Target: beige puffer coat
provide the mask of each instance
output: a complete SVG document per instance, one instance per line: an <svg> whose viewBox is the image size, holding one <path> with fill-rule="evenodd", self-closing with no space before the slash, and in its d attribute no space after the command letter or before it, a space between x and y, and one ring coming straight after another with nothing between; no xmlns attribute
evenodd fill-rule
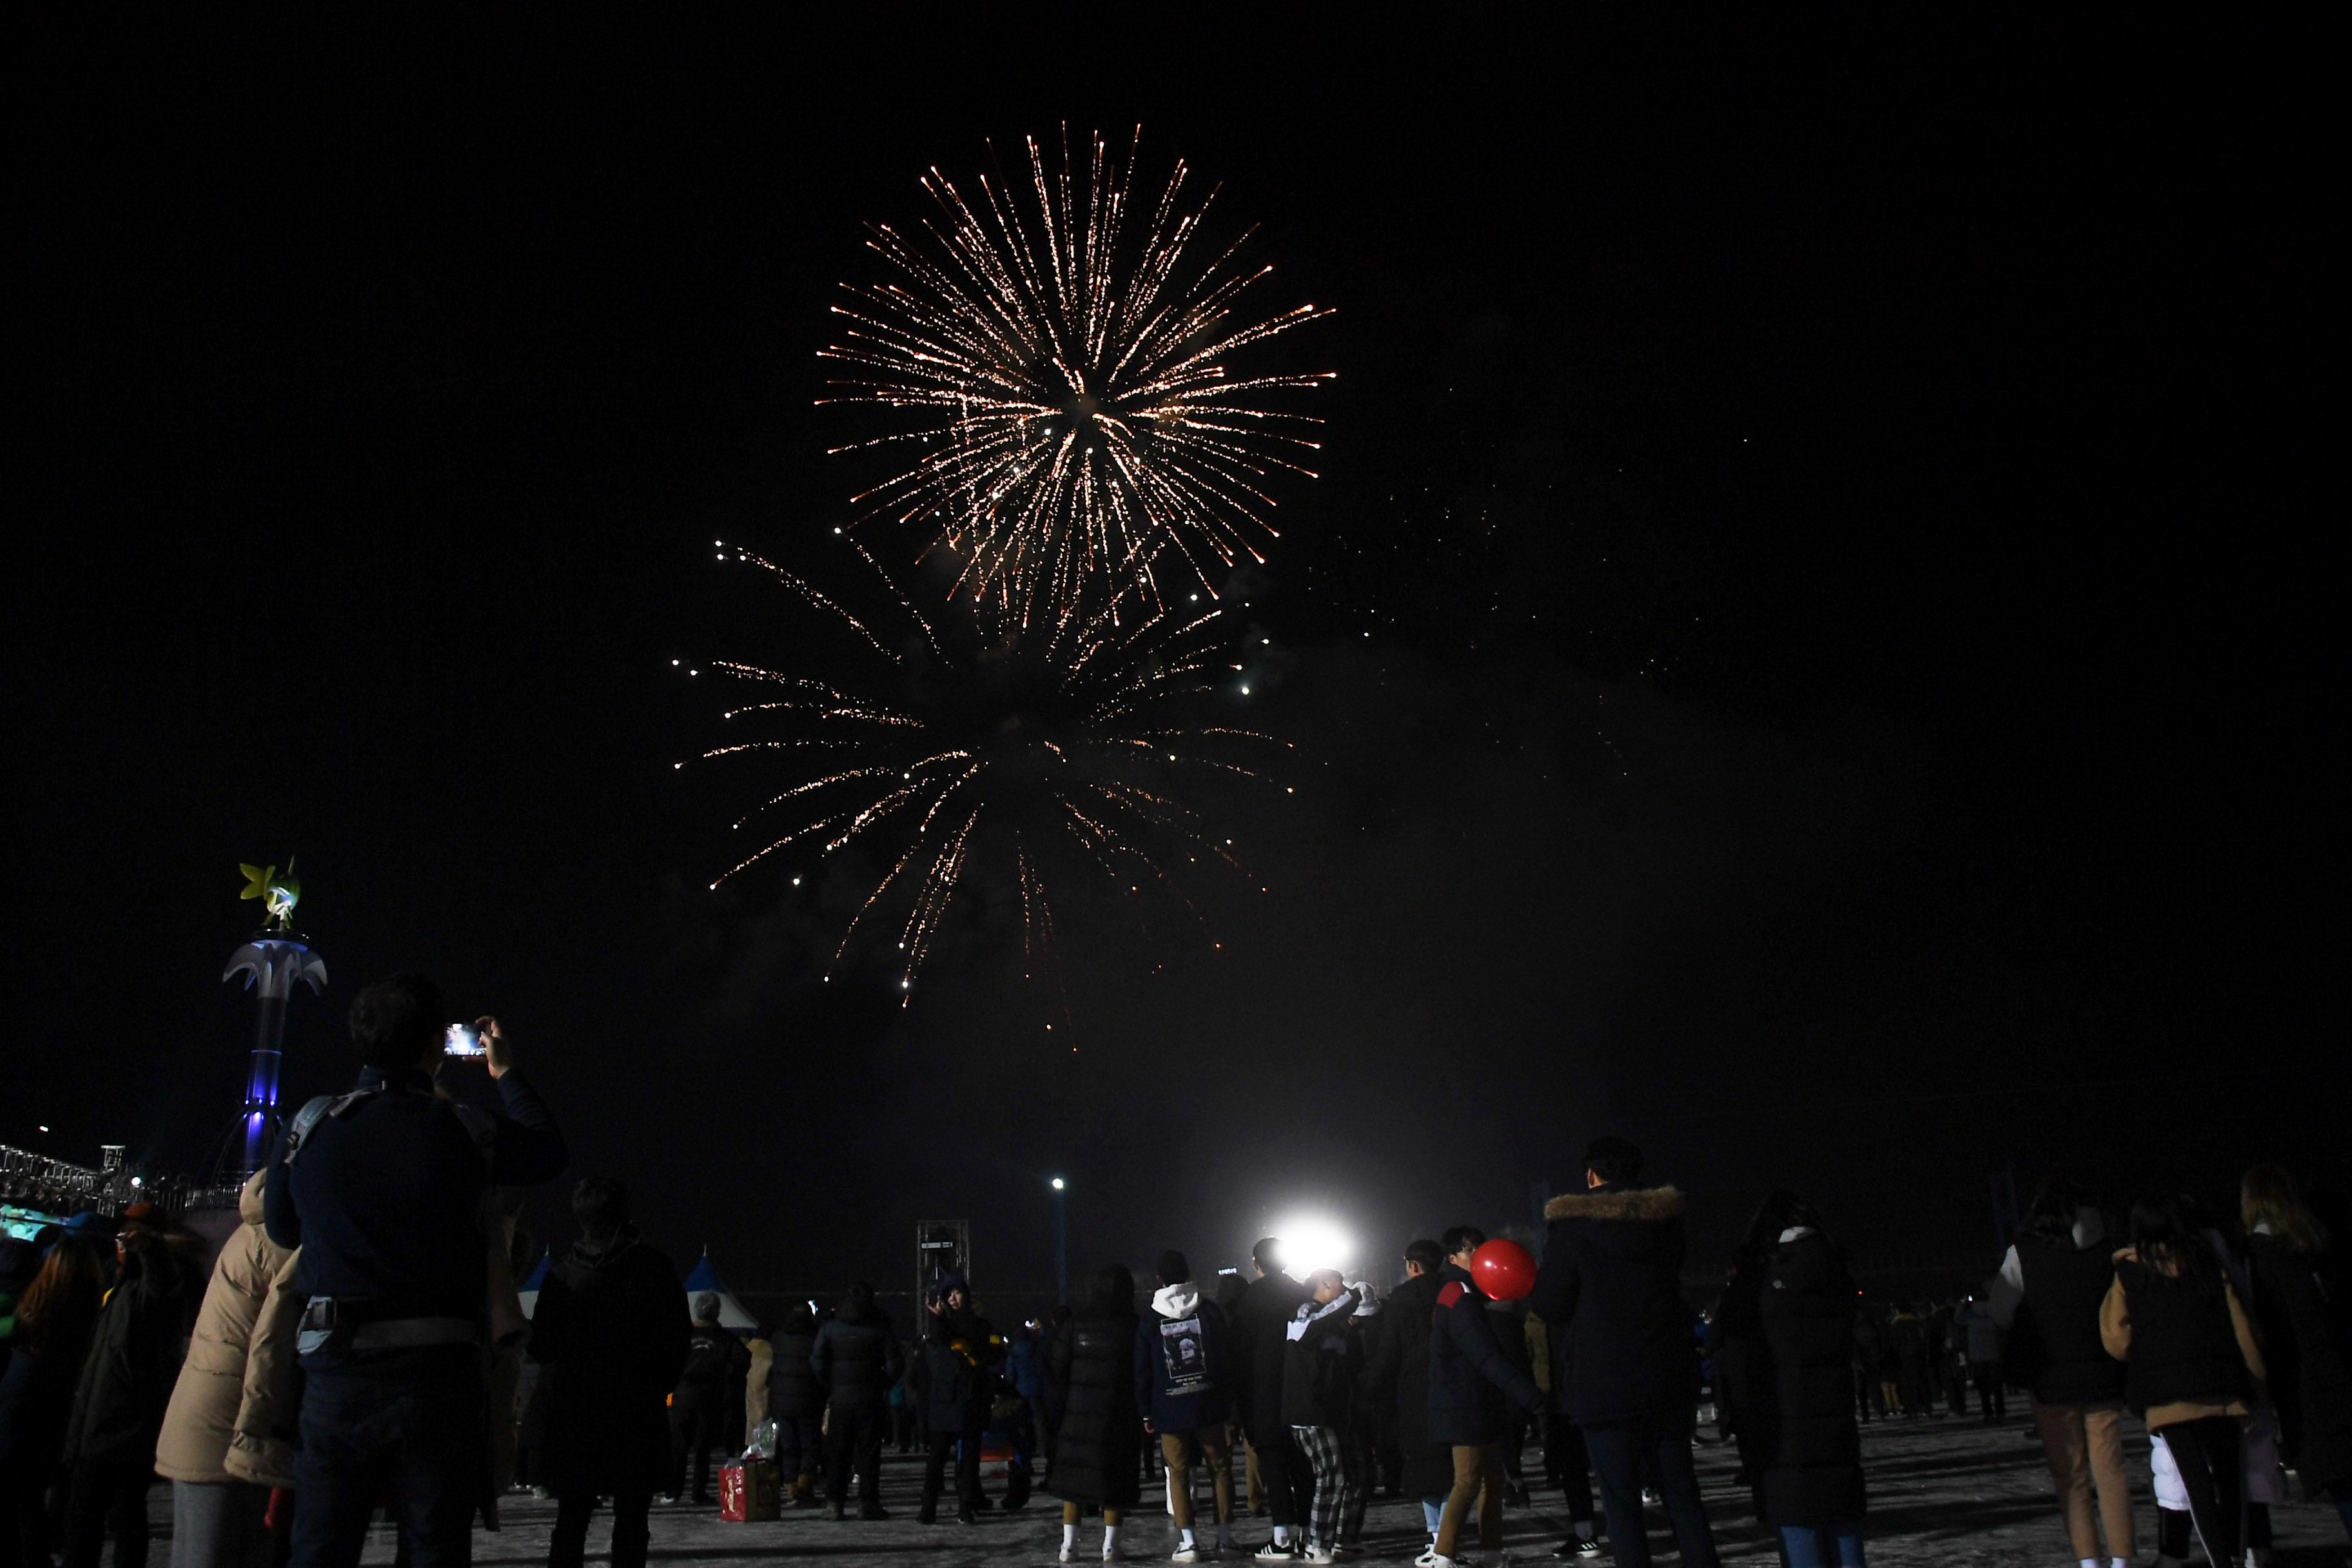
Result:
<svg viewBox="0 0 2352 1568"><path fill-rule="evenodd" d="M225 1467L228 1478L270 1487L292 1488L296 1437L299 1430L300 1390L296 1342L307 1298L294 1289L299 1248L285 1257L256 1325ZM500 1361L515 1363L530 1321L521 1311L504 1243L511 1222L498 1214L495 1193L484 1194L483 1214L488 1256L486 1312L489 1335ZM501 1424L497 1413L511 1411L513 1384L509 1376L502 1404L494 1389L489 1408L497 1489L502 1491L512 1478L512 1446L510 1419Z"/></svg>
<svg viewBox="0 0 2352 1568"><path fill-rule="evenodd" d="M218 1484L237 1479L225 1466L242 1398L256 1328L274 1283L286 1270L291 1253L269 1241L263 1228L262 1173L255 1173L239 1194L240 1226L223 1247L199 1310L189 1349L169 1402L157 1443L155 1471L170 1480Z"/></svg>

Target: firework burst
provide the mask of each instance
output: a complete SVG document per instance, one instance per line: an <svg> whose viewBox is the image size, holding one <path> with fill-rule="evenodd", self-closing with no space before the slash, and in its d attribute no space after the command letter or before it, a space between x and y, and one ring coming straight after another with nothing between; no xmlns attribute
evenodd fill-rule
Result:
<svg viewBox="0 0 2352 1568"><path fill-rule="evenodd" d="M911 454L908 466L855 498L858 520L895 519L950 549L964 591L1025 621L1081 619L1132 593L1157 606L1173 578L1213 590L1220 573L1274 537L1272 487L1285 471L1311 477L1318 420L1279 407L1284 394L1318 387L1331 375L1235 371L1234 357L1330 310L1305 303L1270 316L1250 312L1251 291L1273 268L1238 264L1248 233L1215 250L1201 241L1214 188L1189 205L1190 170L1180 161L1155 201L1134 201L1135 146L1120 163L1097 134L1083 174L1073 169L1066 131L1058 170L1029 138L1025 179L980 176L972 195L932 168L920 182L937 208L914 235L877 224L869 241L894 276L876 285L844 284L842 341L822 352L843 367L828 399L888 409L897 428L836 451L875 448Z"/></svg>
<svg viewBox="0 0 2352 1568"><path fill-rule="evenodd" d="M1181 795L1219 774L1260 778L1259 763L1286 747L1258 731L1199 718L1238 683L1220 611L1160 607L1115 619L1108 608L1024 635L1007 618L971 615L960 599L928 619L866 550L848 540L864 593L830 594L754 552L720 543L719 559L761 569L856 648L861 676L835 682L724 658L697 668L744 685L750 695L724 716L743 736L701 753L704 762L774 763L786 776L734 825L759 844L710 886L763 867L806 868L856 843L880 847L887 867L842 934L826 977L865 930L895 924L903 990L909 991L959 892L986 862L997 885L1017 889L1030 973L1054 971L1054 902L1073 868L1104 879L1125 898L1160 897L1193 914L1192 873L1206 866L1236 866L1231 849Z"/></svg>

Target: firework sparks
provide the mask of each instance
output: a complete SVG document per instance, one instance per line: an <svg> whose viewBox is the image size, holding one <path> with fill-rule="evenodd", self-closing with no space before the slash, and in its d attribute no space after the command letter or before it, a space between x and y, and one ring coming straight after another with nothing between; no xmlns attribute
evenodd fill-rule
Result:
<svg viewBox="0 0 2352 1568"><path fill-rule="evenodd" d="M866 551L848 542L903 636L752 552L721 545L719 557L765 570L861 648L866 677L836 685L736 660L714 659L695 668L756 688L757 697L725 711L728 723L760 726L761 733L704 751L710 763L761 756L782 762L793 774L733 825L761 840L710 887L781 858L799 868L864 840L883 847L887 868L845 929L826 973L876 922L896 922L907 992L979 861L1002 861L1022 912L1024 953L1033 975L1054 970L1055 888L1065 867L1083 866L1133 897L1151 890L1192 911L1190 870L1204 863L1235 866L1228 839L1213 836L1182 794L1187 786L1226 773L1259 778L1258 761L1287 748L1254 730L1194 718L1231 669L1221 612L1161 608L1119 618L1108 608L1024 636L1012 620L954 605L934 625Z"/></svg>
<svg viewBox="0 0 2352 1568"><path fill-rule="evenodd" d="M830 399L890 409L899 427L840 450L910 451L911 465L855 498L861 521L887 518L918 528L950 549L961 568L960 588L1021 619L1080 617L1132 592L1160 604L1165 574L1212 590L1219 573L1274 537L1272 487L1283 472L1311 476L1318 420L1273 405L1280 395L1320 386L1330 374L1240 373L1229 362L1256 345L1331 311L1307 303L1265 317L1244 309L1272 267L1237 264L1247 233L1218 251L1198 243L1215 189L1188 205L1189 170L1181 161L1148 211L1134 203L1135 146L1121 164L1097 134L1083 175L1074 170L1066 135L1057 171L1032 137L1025 181L981 176L971 195L932 168L920 182L938 209L914 235L875 225L869 242L894 276L880 284L845 284L841 341L823 352L843 367Z"/></svg>

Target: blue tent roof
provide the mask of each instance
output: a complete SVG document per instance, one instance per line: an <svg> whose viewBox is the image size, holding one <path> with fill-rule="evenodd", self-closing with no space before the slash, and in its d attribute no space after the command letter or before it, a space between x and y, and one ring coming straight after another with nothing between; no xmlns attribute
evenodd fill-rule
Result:
<svg viewBox="0 0 2352 1568"><path fill-rule="evenodd" d="M720 1300L719 1323L738 1332L749 1332L757 1327L756 1321L725 1286L710 1261L707 1247L684 1280L682 1288L689 1299L702 1292L714 1292Z"/></svg>
<svg viewBox="0 0 2352 1568"><path fill-rule="evenodd" d="M710 1260L706 1249L697 1263L685 1279L683 1289L689 1293L703 1291L725 1292L726 1289Z"/></svg>
<svg viewBox="0 0 2352 1568"><path fill-rule="evenodd" d="M542 1289L551 1266L551 1250L543 1250L538 1262L518 1287L519 1291L534 1292Z"/></svg>

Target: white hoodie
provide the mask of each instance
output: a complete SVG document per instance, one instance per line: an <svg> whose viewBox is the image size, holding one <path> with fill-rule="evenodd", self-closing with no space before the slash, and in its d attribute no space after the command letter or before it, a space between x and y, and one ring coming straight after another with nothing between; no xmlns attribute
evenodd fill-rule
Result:
<svg viewBox="0 0 2352 1568"><path fill-rule="evenodd" d="M1198 1310L1201 1297L1197 1282L1187 1280L1161 1287L1151 1298L1153 1310L1165 1319L1175 1321L1193 1316Z"/></svg>

